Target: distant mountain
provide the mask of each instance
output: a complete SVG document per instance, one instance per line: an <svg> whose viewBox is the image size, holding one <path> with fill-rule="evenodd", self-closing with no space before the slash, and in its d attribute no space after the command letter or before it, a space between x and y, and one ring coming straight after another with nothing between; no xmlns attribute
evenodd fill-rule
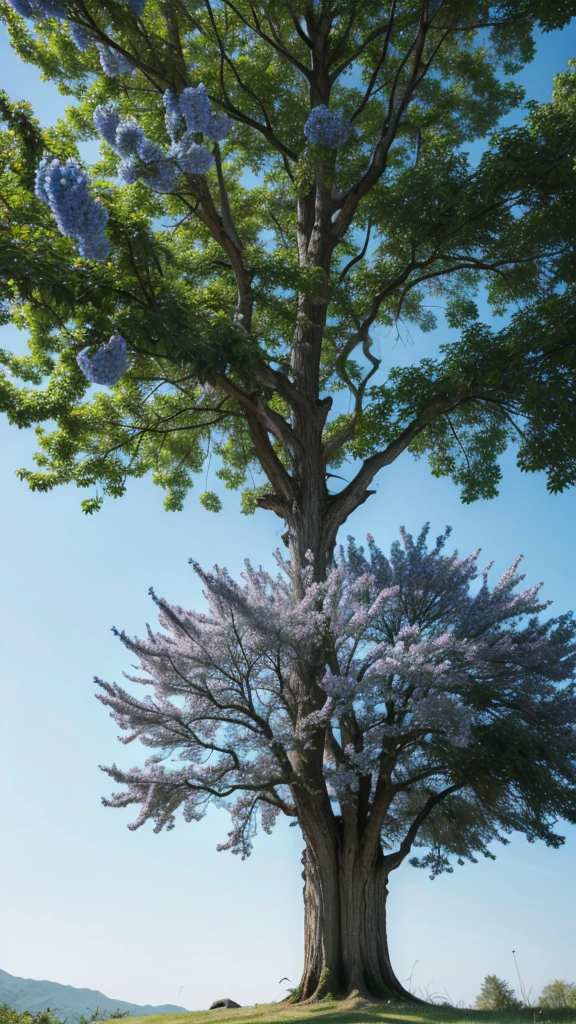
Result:
<svg viewBox="0 0 576 1024"><path fill-rule="evenodd" d="M18 978L0 969L0 1005L6 1003L18 1012L28 1010L34 1013L49 1007L61 1017L77 1018L82 1014L88 1016L97 1009L109 1013L117 1009L130 1012L132 1016L184 1013L188 1012L184 1007L168 1004L158 1006L140 1005L117 999L109 998L99 991L85 988L79 988L48 981Z"/></svg>

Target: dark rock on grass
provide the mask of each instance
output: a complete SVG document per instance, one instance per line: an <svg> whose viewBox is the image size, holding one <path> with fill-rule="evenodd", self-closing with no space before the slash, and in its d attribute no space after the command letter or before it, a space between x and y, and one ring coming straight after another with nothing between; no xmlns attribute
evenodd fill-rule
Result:
<svg viewBox="0 0 576 1024"><path fill-rule="evenodd" d="M220 1008L240 1008L241 1005L230 999L226 998L227 999L221 999L213 1002L209 1008L209 1010Z"/></svg>

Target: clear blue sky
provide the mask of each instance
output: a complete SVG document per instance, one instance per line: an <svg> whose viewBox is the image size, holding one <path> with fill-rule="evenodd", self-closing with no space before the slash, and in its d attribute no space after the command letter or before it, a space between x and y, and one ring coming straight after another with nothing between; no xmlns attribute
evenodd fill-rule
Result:
<svg viewBox="0 0 576 1024"><path fill-rule="evenodd" d="M0 967L14 974L100 989L108 995L141 1003L179 1002L191 1009L206 1008L213 999L228 996L245 1005L283 997L285 974L296 984L301 970L303 925L300 832L280 823L272 836L259 836L252 857L245 862L214 849L230 829L227 813L213 810L201 824L179 822L174 832L155 836L149 826L132 835L125 827L131 814L101 808L100 797L110 789L97 764L136 764L141 750L117 744L117 728L94 698L93 675L117 681L130 667L126 651L109 631L113 624L137 635L154 613L147 588L187 606L201 604L200 589L186 560L192 555L208 567L218 561L237 575L245 557L267 565L283 531L271 512L241 517L236 496L226 494L224 511L217 517L200 508L193 493L182 514L164 513L160 494L147 479L132 483L124 500L108 503L99 515L84 518L79 509L80 492L68 487L48 495L31 494L14 476L14 469L30 464L35 438L0 421L0 576L1 714L2 872ZM497 860L467 866L431 882L425 873L405 866L393 877L390 888L390 947L397 974L413 984L470 1003L487 973L496 973L518 987L511 950L515 948L523 978L536 994L553 977L576 981L574 870L576 866L576 828L566 826L566 845L557 852L516 837L508 848L496 847ZM555 614L576 606L576 492L548 496L543 477L521 475L507 454L500 498L465 507L451 482L432 479L426 464L405 456L380 476L378 492L342 531L362 538L369 530L386 548L402 523L413 532L430 519L434 535L450 522L455 546L464 554L479 546L500 572L521 552L528 585L543 579ZM5 31L0 25L0 80L13 99L29 98L43 124L53 123L65 106L64 98L11 52ZM552 77L573 54L573 31L543 37L536 61L519 76L531 98L549 99ZM387 363L402 362L434 348L445 333L395 343L383 335L380 349ZM21 346L17 330L2 328L0 346ZM206 488L203 475L195 494Z"/></svg>

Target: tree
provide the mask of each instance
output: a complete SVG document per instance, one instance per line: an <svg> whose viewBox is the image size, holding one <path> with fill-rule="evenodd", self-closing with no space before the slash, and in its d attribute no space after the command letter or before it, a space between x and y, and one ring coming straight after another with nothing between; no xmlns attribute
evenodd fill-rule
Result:
<svg viewBox="0 0 576 1024"><path fill-rule="evenodd" d="M416 541L403 530L388 559L369 538L369 556L350 539L321 584L315 581L312 556L296 582L297 568L277 555L281 572L276 578L247 564L242 587L220 568L209 574L194 564L206 588L209 614L183 610L152 594L164 632L149 632L144 640L117 633L145 674L127 677L154 690L142 699L117 684L99 681L99 698L126 735L123 744L139 739L152 752L142 768L104 768L124 788L103 801L107 807L140 806L133 830L152 820L156 832L174 827L179 809L187 822L200 820L211 802L229 809L234 827L219 848L248 857L259 822L268 833L281 813L300 826L304 839L305 960L302 981L292 999L317 998L327 993L407 996L390 963L386 930L386 901L390 876L418 847L423 851L409 862L436 876L480 855L495 859L488 845L514 831L557 848L564 840L552 828L559 817L576 823L576 683L576 625L570 615L540 622L539 585L518 593L518 560L491 590L486 568L480 588L472 595L469 584L478 576L477 552L464 559L442 553L449 530L428 551L426 526ZM479 998L488 1009L518 1005L496 979L489 977ZM314 687L301 686L308 670L314 670Z"/></svg>
<svg viewBox="0 0 576 1024"><path fill-rule="evenodd" d="M544 987L539 1000L538 1005L544 1008L576 1008L576 984L557 979Z"/></svg>
<svg viewBox="0 0 576 1024"><path fill-rule="evenodd" d="M428 457L433 473L451 475L467 501L497 493L500 454L513 439L522 470L545 470L552 492L571 485L576 477L574 302L575 170L575 64L557 78L552 103L529 106L524 123L496 129L523 96L510 77L533 56L533 32L564 26L576 12L576 0L393 0L386 10L370 0L126 0L0 0L14 49L78 102L54 128L41 131L28 107L3 97L0 172L0 317L30 332L30 355L1 354L0 407L17 426L38 428L37 468L19 473L36 490L72 481L91 490L83 511L95 512L105 496L121 496L130 478L150 473L167 492L166 508L180 509L195 473L214 454L226 488L242 488L242 510L270 509L285 523L296 599L304 600L303 572L311 566L317 585L325 583L339 530L371 493L375 476L407 450ZM435 323L428 300L444 303L457 338L410 367L391 367L375 352L375 330L415 323L427 331ZM323 779L324 741L317 732L302 767L308 779L298 796L300 822L312 814L334 847L337 825ZM295 667L304 708L315 708L326 655L320 644L312 660ZM302 992L320 990L327 922L315 916L311 868L307 905L319 931ZM499 330L480 322L475 298L482 287L494 311L510 315ZM80 163L79 143L98 134L104 141L91 178ZM470 143L490 137L477 164L465 154ZM216 512L220 499L209 491L200 500Z"/></svg>
<svg viewBox="0 0 576 1024"><path fill-rule="evenodd" d="M375 475L406 451L428 455L433 473L452 475L466 501L497 493L499 455L513 438L522 469L547 471L550 490L561 490L575 480L574 377L574 65L558 77L552 104L530 105L525 123L493 132L495 124L522 99L509 76L533 55L532 31L562 26L576 13L576 2L395 0L387 14L375 3L205 1L204 6L173 0L94 3L74 0L1 0L14 49L79 102L55 128L41 133L26 106L3 99L1 263L3 315L31 333L29 357L2 356L10 375L0 381L0 406L18 426L38 425L38 469L20 471L33 489L45 490L69 480L94 491L82 506L93 513L106 495L120 496L128 478L152 471L170 509L180 508L194 474L212 453L222 460L218 474L228 488L243 487L255 471L263 475L243 491L242 510L271 509L286 523L292 557L302 566L307 549L315 551L315 570L321 579L339 528L369 495ZM435 323L429 299L443 303L459 338L411 367L384 369L373 348L372 329L412 322L427 330ZM116 335L126 344L130 367L112 392L94 394L74 357L87 347L82 368ZM92 188L75 160L78 141L97 134L105 141ZM495 311L517 310L499 331L479 322L474 296L483 286ZM494 132L477 167L466 157L466 145ZM34 176L42 147L48 155L33 192ZM351 462L351 477L340 487L338 469ZM242 182L247 170L260 175L251 189ZM215 510L220 500L209 491L201 500ZM36 19L36 37L20 15Z"/></svg>
<svg viewBox="0 0 576 1024"><path fill-rule="evenodd" d="M475 1009L486 1010L510 1010L521 1009L523 1004L514 995L513 991L508 983L494 975L488 975L484 980L480 993L475 1002Z"/></svg>

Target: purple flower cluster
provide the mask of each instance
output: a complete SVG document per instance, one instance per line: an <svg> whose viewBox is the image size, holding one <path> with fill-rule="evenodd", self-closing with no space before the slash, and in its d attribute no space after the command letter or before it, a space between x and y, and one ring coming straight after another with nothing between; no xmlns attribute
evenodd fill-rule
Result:
<svg viewBox="0 0 576 1024"><path fill-rule="evenodd" d="M179 98L179 105L181 113L185 120L187 129L190 132L205 133L209 123L211 115L211 104L206 89L202 83L194 88L190 87L183 90Z"/></svg>
<svg viewBox="0 0 576 1024"><path fill-rule="evenodd" d="M140 175L145 184L149 187L157 191L164 193L169 193L173 191L176 186L179 176L179 167L169 159L163 159L147 166L143 169Z"/></svg>
<svg viewBox="0 0 576 1024"><path fill-rule="evenodd" d="M180 96L179 103L181 112L185 120L188 132L200 132L213 141L219 142L228 135L232 125L231 119L225 113L217 114L212 113L210 102L204 85L200 83L196 88L186 88Z"/></svg>
<svg viewBox="0 0 576 1024"><path fill-rule="evenodd" d="M126 157L138 155L145 138L143 130L133 119L123 121L119 121L115 136L115 148L119 155Z"/></svg>
<svg viewBox="0 0 576 1024"><path fill-rule="evenodd" d="M138 181L140 176L136 167L135 161L132 158L121 161L119 168L119 175L127 185L133 185Z"/></svg>
<svg viewBox="0 0 576 1024"><path fill-rule="evenodd" d="M108 343L100 347L95 354L91 355L89 347L83 349L77 356L77 363L87 379L93 383L108 385L113 385L117 383L128 368L128 362L126 342L119 334L113 334Z"/></svg>
<svg viewBox="0 0 576 1024"><path fill-rule="evenodd" d="M353 129L351 121L343 112L333 113L324 105L319 105L312 110L304 126L304 134L310 143L335 149L350 139Z"/></svg>
<svg viewBox="0 0 576 1024"><path fill-rule="evenodd" d="M138 155L146 164L161 160L164 156L164 151L160 145L144 137L143 138L138 147Z"/></svg>
<svg viewBox="0 0 576 1024"><path fill-rule="evenodd" d="M163 102L166 110L165 121L168 134L172 141L176 142L181 124L181 120L182 116L178 99L170 89L166 89L163 95Z"/></svg>
<svg viewBox="0 0 576 1024"><path fill-rule="evenodd" d="M100 201L94 198L89 191L86 173L80 168L76 160L70 158L63 167L58 158L49 163L46 158L41 161L36 175L35 194L42 201L48 204L62 233L77 240L81 254L87 259L104 260L110 251L110 245L104 233L108 217L107 211Z"/></svg>
<svg viewBox="0 0 576 1024"><path fill-rule="evenodd" d="M146 137L140 126L132 119L122 120L117 111L110 107L101 105L96 107L93 116L95 127L102 138L123 158L119 168L120 177L130 185L141 179L150 187L162 192L171 192L177 183L179 172L179 167L170 154L166 155L159 145Z"/></svg>
<svg viewBox="0 0 576 1024"><path fill-rule="evenodd" d="M223 140L229 133L232 126L232 122L229 116L225 113L217 114L212 113L204 134L213 141L218 142Z"/></svg>
<svg viewBox="0 0 576 1024"><path fill-rule="evenodd" d="M154 752L142 768L104 770L125 788L103 803L112 807L140 806L133 829L152 819L156 831L173 827L179 806L186 821L201 819L210 800L217 803L234 791L234 800L228 806L234 826L222 848L248 856L258 816L265 831L273 826L278 805L295 817L294 784L316 786L308 771L308 749L321 742L324 780L332 801L357 807L362 779L364 813L371 814L379 791L390 797L384 828L387 840L402 843L419 810L435 791L462 777L462 764L478 764L477 730L484 730L490 717L499 717L544 738L552 726L576 721L576 698L570 686L559 692L558 682L572 678L576 669L576 625L563 618L539 623L538 587L514 593L521 579L515 562L493 589L469 590L477 575L478 551L465 559L442 552L448 531L428 550L425 527L416 541L404 530L387 557L369 540L370 559L351 541L346 555L342 549L324 582L315 582L312 561L300 571L276 554L281 573L275 576L246 562L240 585L222 568L207 573L194 563L208 601L208 612L187 611L152 595L159 610L160 629L138 640L118 634L143 671L128 679L152 688L152 695L139 698L116 684L101 682L99 698L125 733L125 744L137 738ZM422 826L416 846L440 841L452 853L450 834ZM471 803L471 823L477 820L479 798L472 785L457 798ZM325 671L308 671L324 650ZM482 848L481 832L469 846L471 853ZM489 804L481 811L495 825L494 810ZM172 760L168 766L158 764L169 751ZM573 729L570 750L575 751L576 733Z"/></svg>
<svg viewBox="0 0 576 1024"><path fill-rule="evenodd" d="M104 105L98 105L93 112L93 121L98 133L112 148L116 149L116 133L120 124L121 119L119 113L112 108Z"/></svg>
<svg viewBox="0 0 576 1024"><path fill-rule="evenodd" d="M169 152L184 173L204 175L214 164L214 157L207 148L197 143L194 137L198 134L203 135L215 142L219 142L228 135L232 122L226 114L213 114L209 98L205 86L201 83L196 87L190 87L183 90L179 98L169 89L165 91L163 99L166 110L166 127L173 144ZM186 129L180 137L184 122Z"/></svg>

